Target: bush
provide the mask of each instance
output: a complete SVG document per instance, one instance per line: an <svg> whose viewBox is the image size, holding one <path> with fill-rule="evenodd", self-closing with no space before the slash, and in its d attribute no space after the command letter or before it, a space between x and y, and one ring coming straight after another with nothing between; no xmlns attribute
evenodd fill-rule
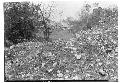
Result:
<svg viewBox="0 0 125 83"><path fill-rule="evenodd" d="M3 3L5 4L3 5L7 7L4 7L4 34L5 36L4 35L5 41L4 40L5 46L9 46L8 47L12 44L16 44L26 41L28 41L33 38L33 33L35 30L34 23L33 25L33 20L28 17L32 16L32 12L29 8L29 3L27 2L23 3L13 2L11 3Z"/></svg>
<svg viewBox="0 0 125 83"><path fill-rule="evenodd" d="M33 31L35 30L34 26L33 26L31 21L29 20L23 20L21 21L17 22L19 23L13 23L11 28L8 29L5 34L7 36L5 36L8 40L14 44L17 44L22 42L26 40L29 40L33 38Z"/></svg>

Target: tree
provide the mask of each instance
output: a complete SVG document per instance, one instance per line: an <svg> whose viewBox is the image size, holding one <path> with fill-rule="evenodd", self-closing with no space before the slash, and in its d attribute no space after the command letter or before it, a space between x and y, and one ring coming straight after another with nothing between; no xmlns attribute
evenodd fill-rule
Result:
<svg viewBox="0 0 125 83"><path fill-rule="evenodd" d="M5 39L6 39L10 42L14 44L16 44L29 40L33 38L33 33L35 30L35 28L33 24L33 20L29 18L32 16L33 16L32 13L33 12L30 7L30 3L28 2L22 2L24 3L16 2L10 2L12 3L6 2L8 3L4 3L4 19L5 17L4 22L4 29ZM5 42L6 44L6 41Z"/></svg>
<svg viewBox="0 0 125 83"><path fill-rule="evenodd" d="M5 23L4 25L5 39L14 44L20 43L25 41L29 41L37 37L35 36L37 35L35 35L40 28L43 32L44 34L44 38L47 42L49 40L49 36L51 32L50 31L50 27L47 25L49 25L51 20L50 19L50 18L52 15L54 8L53 4L48 4L46 8L45 6L46 5L42 3L36 4L28 2L6 2L8 3L4 3L4 19L5 17L4 21Z"/></svg>
<svg viewBox="0 0 125 83"><path fill-rule="evenodd" d="M77 21L76 19L72 20L68 18L66 19L67 23L67 24L71 26L72 31L76 32L82 30L86 30L84 31L89 30L91 30L98 26L100 28L104 26L106 27L103 28L107 28L106 26L110 26L108 27L112 26L113 27L119 25L117 24L118 16L118 12L117 7L112 8L114 9L109 8L105 8L99 7L98 6L92 9L91 5L87 4L84 5L79 14L79 18Z"/></svg>
<svg viewBox="0 0 125 83"><path fill-rule="evenodd" d="M42 27L41 27L43 31L44 37L45 40L48 41L49 41L49 37L51 33L51 27L49 27L52 15L52 14L54 11L54 3L46 5L41 3L42 4L38 4L37 8L38 6L37 10L38 9L37 11L41 12L39 13L40 17L41 18L39 18L42 25Z"/></svg>

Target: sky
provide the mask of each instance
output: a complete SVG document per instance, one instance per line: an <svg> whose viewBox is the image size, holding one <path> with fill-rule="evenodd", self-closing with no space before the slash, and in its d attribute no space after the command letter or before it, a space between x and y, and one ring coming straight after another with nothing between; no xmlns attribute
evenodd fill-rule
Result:
<svg viewBox="0 0 125 83"><path fill-rule="evenodd" d="M115 4L116 6L118 2L118 0L37 0L39 1L35 0L36 1L33 0L33 2L37 2L38 3L42 1L43 3L48 4L52 2L53 1L57 10L56 12L58 12L54 14L55 16L55 21L60 21L58 20L66 19L68 17L72 17L76 19L77 17L78 19L78 15L80 11L80 10L83 6L85 3L91 4L92 5L94 3L99 3L99 6L103 7L107 7L110 6L110 7Z"/></svg>
<svg viewBox="0 0 125 83"><path fill-rule="evenodd" d="M78 12L79 14L81 7L82 9L83 4L87 3L92 4L96 2L99 2L99 6L104 7L109 7L110 5L110 7L114 5L115 4L117 4L117 1L113 0L115 1L110 0L102 1L96 1L92 0L94 1L88 0L90 1L83 0L79 0L75 1L77 0L73 1L74 0L70 1L55 1L56 5L57 8L61 11L63 11L62 16L60 14L59 19L62 18L60 19L65 19L66 17L70 17L77 18L78 16Z"/></svg>

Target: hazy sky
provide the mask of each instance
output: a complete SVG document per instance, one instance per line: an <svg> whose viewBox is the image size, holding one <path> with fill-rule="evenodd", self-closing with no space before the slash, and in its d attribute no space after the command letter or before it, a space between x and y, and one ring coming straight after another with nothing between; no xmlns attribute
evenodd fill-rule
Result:
<svg viewBox="0 0 125 83"><path fill-rule="evenodd" d="M48 4L49 2L52 3L50 1L54 1L55 5L57 9L57 13L53 15L57 17L55 17L56 20L65 19L67 18L65 17L70 17L77 18L78 16L78 12L79 14L81 7L82 9L83 4L88 3L88 4L99 3L99 6L104 7L112 6L113 4L117 4L118 1L116 0L99 0L101 1L95 0L61 0L63 1L59 0L51 0L48 2L48 0L46 1L47 0L43 0L46 2L43 2ZM60 14L56 14L60 12L62 11L64 12Z"/></svg>
<svg viewBox="0 0 125 83"><path fill-rule="evenodd" d="M60 16L60 18L65 19L67 17L71 17L69 16L76 18L78 14L78 13L80 10L80 9L83 5L84 3L85 5L85 0L79 0L77 1L57 1L55 2L58 9L63 11L62 16ZM106 7L114 5L112 4L117 4L117 1L113 0L115 1L108 0L106 1L99 2L98 0L99 4L101 4L98 6ZM87 0L86 2L91 4L97 2L93 0L92 2L91 0L88 2Z"/></svg>

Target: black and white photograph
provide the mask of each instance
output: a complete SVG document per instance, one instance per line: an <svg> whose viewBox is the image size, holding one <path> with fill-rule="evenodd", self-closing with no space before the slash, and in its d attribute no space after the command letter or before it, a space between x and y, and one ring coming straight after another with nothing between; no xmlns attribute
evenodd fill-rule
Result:
<svg viewBox="0 0 125 83"><path fill-rule="evenodd" d="M90 0L64 0L60 1L56 0L49 0L30 1L24 1L12 2L10 1L2 3L3 7L4 29L4 57L4 73L4 82L119 82L118 75L118 6L117 1L109 0L102 1Z"/></svg>

